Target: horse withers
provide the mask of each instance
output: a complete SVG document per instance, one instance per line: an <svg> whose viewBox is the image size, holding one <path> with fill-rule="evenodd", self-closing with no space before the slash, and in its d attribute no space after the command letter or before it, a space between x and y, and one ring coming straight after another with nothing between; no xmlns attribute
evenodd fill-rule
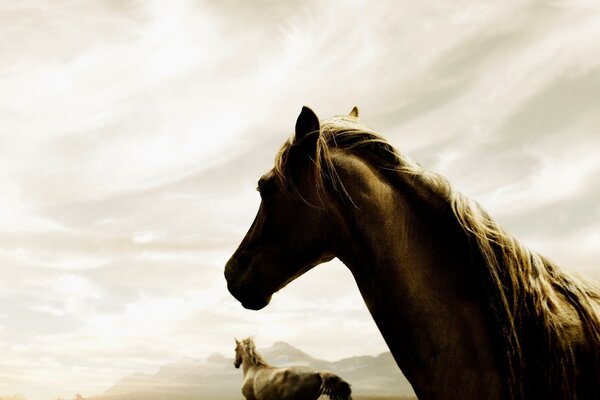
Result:
<svg viewBox="0 0 600 400"><path fill-rule="evenodd" d="M250 337L241 341L235 340L236 345L234 366L242 369L244 378L242 388L242 393L247 400L316 400L322 395L328 395L331 400L351 400L351 392L350 385L335 374L323 371L318 372L308 367L301 366L279 367L270 366L260 355L256 350L254 342Z"/></svg>

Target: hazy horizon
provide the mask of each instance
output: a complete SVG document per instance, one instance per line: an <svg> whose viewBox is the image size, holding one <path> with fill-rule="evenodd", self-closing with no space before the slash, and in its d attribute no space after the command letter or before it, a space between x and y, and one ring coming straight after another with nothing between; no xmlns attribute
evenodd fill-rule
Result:
<svg viewBox="0 0 600 400"><path fill-rule="evenodd" d="M222 268L247 231L258 209L257 179L272 166L274 155L290 134L302 105L309 105L322 118L348 113L355 104L361 109L361 121L383 135L400 151L449 179L453 187L476 199L505 227L526 244L571 271L600 279L600 46L600 4L593 1L413 2L350 0L332 5L325 1L170 1L96 0L87 2L31 1L0 3L0 277L0 396L20 393L31 400L99 394L121 377L136 372L152 372L165 363L185 357L203 358L214 352L233 354L233 338L254 335L262 347L276 341L290 342L313 356L329 360L388 351L347 269L337 261L317 267L274 296L271 306L258 312L246 311L227 291Z"/></svg>

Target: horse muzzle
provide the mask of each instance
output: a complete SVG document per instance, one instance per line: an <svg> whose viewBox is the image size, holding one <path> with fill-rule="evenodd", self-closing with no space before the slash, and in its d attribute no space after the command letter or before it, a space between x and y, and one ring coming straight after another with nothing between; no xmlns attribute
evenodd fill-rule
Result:
<svg viewBox="0 0 600 400"><path fill-rule="evenodd" d="M239 286L228 283L228 289L231 294L235 298L241 303L244 308L252 310L259 310L267 306L270 302L272 296L263 296L258 293L251 290L248 290Z"/></svg>
<svg viewBox="0 0 600 400"><path fill-rule="evenodd" d="M248 280L247 273L241 272L242 271L239 266L239 260L234 256L227 262L224 273L228 289L232 296L240 302L244 308L252 310L259 310L267 306L270 302L272 294L264 295L264 289L258 284L253 284L253 282Z"/></svg>

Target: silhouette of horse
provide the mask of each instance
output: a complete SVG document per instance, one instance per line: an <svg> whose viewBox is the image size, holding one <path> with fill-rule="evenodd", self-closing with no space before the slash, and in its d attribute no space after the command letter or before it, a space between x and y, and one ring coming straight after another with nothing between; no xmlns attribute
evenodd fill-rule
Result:
<svg viewBox="0 0 600 400"><path fill-rule="evenodd" d="M236 344L234 366L237 368L242 367L244 377L242 392L246 399L251 400L316 400L322 395L328 395L331 400L351 400L351 390L349 384L336 375L328 372L317 372L308 367L298 366L284 367L280 368L268 365L256 350L254 342L250 337L241 341L235 340Z"/></svg>
<svg viewBox="0 0 600 400"><path fill-rule="evenodd" d="M358 111L355 107L350 114L321 122L311 109L304 107L297 120L294 133L277 154L274 168L259 179L258 187L262 200L258 213L246 236L225 267L229 292L247 308L257 310L267 306L273 293L318 264L338 257L351 271L368 308L399 366L421 399L600 399L600 323L599 316L600 288L563 271L549 260L527 248L507 232L474 201L453 190L443 177L427 171L392 147L385 139L358 122Z"/></svg>

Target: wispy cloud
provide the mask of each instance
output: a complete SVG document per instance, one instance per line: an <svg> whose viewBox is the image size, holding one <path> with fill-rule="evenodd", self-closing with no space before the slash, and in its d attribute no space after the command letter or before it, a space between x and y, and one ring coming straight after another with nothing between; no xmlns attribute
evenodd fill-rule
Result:
<svg viewBox="0 0 600 400"><path fill-rule="evenodd" d="M333 6L327 2L263 2L146 2L130 1L68 2L6 2L0 6L0 181L0 300L0 393L24 393L32 400L101 392L120 377L137 371L154 372L157 366L180 357L231 351L232 336L257 335L263 343L285 339L317 356L333 359L355 352L376 353L386 348L347 270L338 261L315 269L275 296L271 306L257 314L245 310L226 292L222 267L252 221L260 200L254 190L258 177L272 166L273 154L290 133L300 105L309 104L323 117L344 113L359 104L363 121L389 138L397 148L450 179L454 187L480 200L502 223L529 244L572 269L600 276L598 241L599 114L595 105L600 93L599 9L595 2L445 2L413 3L349 1Z"/></svg>

